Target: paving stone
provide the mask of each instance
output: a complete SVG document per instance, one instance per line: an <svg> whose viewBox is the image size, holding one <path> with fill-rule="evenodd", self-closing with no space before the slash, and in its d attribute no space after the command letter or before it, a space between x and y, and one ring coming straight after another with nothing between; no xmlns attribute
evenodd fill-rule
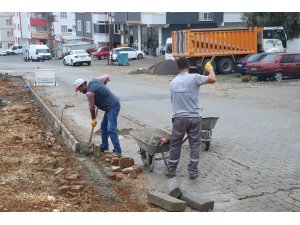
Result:
<svg viewBox="0 0 300 225"><path fill-rule="evenodd" d="M168 181L164 183L163 187L163 191L164 193L176 198L179 198L182 194L181 190L180 189L179 183L176 177L172 177L174 178L168 180Z"/></svg>
<svg viewBox="0 0 300 225"><path fill-rule="evenodd" d="M147 198L148 202L158 206L169 211L176 212L174 211L180 212L184 211L186 209L187 205L187 203L186 202L168 195L164 193L160 192L149 191Z"/></svg>
<svg viewBox="0 0 300 225"><path fill-rule="evenodd" d="M198 193L189 191L190 190L185 189L183 191L182 189L182 194L180 198L182 200L187 202L188 206L199 211L212 211L214 207L214 201L213 201L206 197Z"/></svg>

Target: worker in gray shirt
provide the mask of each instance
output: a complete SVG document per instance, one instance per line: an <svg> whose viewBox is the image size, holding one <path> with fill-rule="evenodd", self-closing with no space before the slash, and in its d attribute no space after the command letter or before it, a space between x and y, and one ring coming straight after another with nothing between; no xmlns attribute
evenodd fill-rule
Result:
<svg viewBox="0 0 300 225"><path fill-rule="evenodd" d="M171 99L173 112L172 123L173 121L172 133L170 141L169 156L168 164L166 174L168 177L172 177L176 176L176 169L180 159L182 143L185 133L188 134L190 150L190 160L188 166L189 179L194 179L198 177L199 173L198 167L201 142L201 137L202 117L198 99L199 90L201 85L209 83L213 83L217 80L211 62L208 62L205 66L205 73L208 73L208 76L197 74L189 74L189 63L188 58L182 57L176 60L177 66L179 70L179 74L174 78L170 84Z"/></svg>

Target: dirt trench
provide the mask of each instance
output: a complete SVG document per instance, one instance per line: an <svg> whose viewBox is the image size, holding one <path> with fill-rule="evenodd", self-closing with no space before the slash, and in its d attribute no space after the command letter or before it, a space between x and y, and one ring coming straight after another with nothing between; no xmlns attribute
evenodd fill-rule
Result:
<svg viewBox="0 0 300 225"><path fill-rule="evenodd" d="M69 151L58 134L53 131L32 98L29 90L25 88L23 80L17 77L0 77L0 98L1 102L0 111L0 212L7 212L77 212L100 211L115 212L128 211L132 212L149 211L160 211L160 209L146 203L146 196L148 191L146 182L139 177L135 179L126 179L122 182L112 181L103 176L103 167L96 162L88 163Z"/></svg>

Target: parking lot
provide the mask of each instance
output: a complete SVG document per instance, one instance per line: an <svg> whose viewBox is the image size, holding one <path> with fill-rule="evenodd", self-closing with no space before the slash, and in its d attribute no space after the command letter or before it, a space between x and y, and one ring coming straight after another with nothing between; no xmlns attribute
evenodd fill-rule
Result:
<svg viewBox="0 0 300 225"><path fill-rule="evenodd" d="M236 73L231 75L217 75L217 84L201 87L200 103L204 110L204 116L218 116L219 119L213 131L211 148L208 152L202 151L200 166L201 176L196 180L188 180L186 168L189 153L184 148L178 171L178 178L180 184L200 193L216 202L214 211L260 211L300 211L300 205L300 151L300 118L300 79L290 79L279 82L253 82L243 83ZM79 77L89 79L96 75L108 73L112 78L109 87L120 97L122 106L119 120L119 128L121 132L121 143L124 154L133 157L137 163L141 163L140 157L137 153L138 146L126 130L147 126L171 129L170 117L171 113L171 106L169 98L169 83L172 76L160 76L140 74L130 76L128 73L139 68L146 68L162 60L162 57L148 57L142 60L131 60L129 66L113 66L107 65L107 60L93 60L91 66L67 67L63 65L61 60L56 60L41 62L25 62L18 56L5 56L0 58L0 71L9 71L16 74L23 74L25 79L34 82L34 71L37 67L55 69L59 86L45 88L35 87L37 92L53 110L59 116L64 104L74 104L75 107L65 112L66 120L72 131L80 139L86 140L89 132L89 113L87 109L85 96L74 94L73 81ZM158 159L153 172L144 171L142 177L149 182L149 190L155 189L160 190L161 186L167 179L164 175L164 166L163 161ZM96 136L94 141L99 141L100 137Z"/></svg>

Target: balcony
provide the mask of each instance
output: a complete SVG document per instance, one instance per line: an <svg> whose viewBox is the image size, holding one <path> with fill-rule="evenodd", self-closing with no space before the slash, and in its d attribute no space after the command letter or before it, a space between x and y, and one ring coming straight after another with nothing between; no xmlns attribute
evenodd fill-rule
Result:
<svg viewBox="0 0 300 225"><path fill-rule="evenodd" d="M49 33L47 32L38 32L36 33L32 33L31 36L32 39L49 39Z"/></svg>
<svg viewBox="0 0 300 225"><path fill-rule="evenodd" d="M32 26L47 27L48 25L48 20L45 18L31 18L30 21L30 25Z"/></svg>

